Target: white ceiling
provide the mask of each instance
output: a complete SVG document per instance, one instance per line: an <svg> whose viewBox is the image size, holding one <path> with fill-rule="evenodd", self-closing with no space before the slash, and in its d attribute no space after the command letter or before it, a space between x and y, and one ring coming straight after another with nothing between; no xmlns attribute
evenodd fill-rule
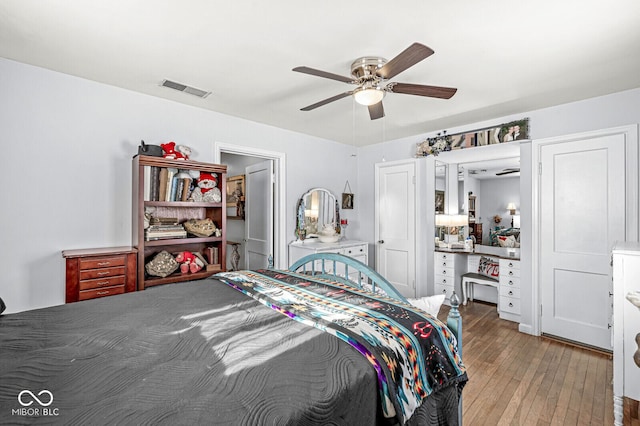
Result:
<svg viewBox="0 0 640 426"><path fill-rule="evenodd" d="M315 2L296 0L249 1L174 0L4 0L0 1L0 56L34 65L270 125L349 144L364 145L430 132L610 93L640 87L640 0L540 0L444 1L406 0L401 2L324 0ZM303 65L348 77L352 61L361 56L380 56L391 59L415 41L433 48L435 54L392 79L397 82L457 87L459 92L449 100L390 93L384 100L386 117L371 122L366 108L346 98L305 113L300 108L353 88L348 84L291 71L294 67ZM165 78L213 92L204 99L158 86Z"/></svg>

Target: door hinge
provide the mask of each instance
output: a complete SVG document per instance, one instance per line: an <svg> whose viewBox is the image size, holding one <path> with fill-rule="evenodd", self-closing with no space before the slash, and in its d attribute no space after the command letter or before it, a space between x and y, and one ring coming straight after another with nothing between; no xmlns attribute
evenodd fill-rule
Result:
<svg viewBox="0 0 640 426"><path fill-rule="evenodd" d="M414 174L412 177L412 184L414 184L415 186L416 182L416 177Z"/></svg>
<svg viewBox="0 0 640 426"><path fill-rule="evenodd" d="M541 303L540 305L540 317L542 317L543 309L543 307Z"/></svg>
<svg viewBox="0 0 640 426"><path fill-rule="evenodd" d="M271 178L271 183L274 184L275 182L275 173L272 173Z"/></svg>
<svg viewBox="0 0 640 426"><path fill-rule="evenodd" d="M542 175L542 164L543 163L539 162L539 175Z"/></svg>

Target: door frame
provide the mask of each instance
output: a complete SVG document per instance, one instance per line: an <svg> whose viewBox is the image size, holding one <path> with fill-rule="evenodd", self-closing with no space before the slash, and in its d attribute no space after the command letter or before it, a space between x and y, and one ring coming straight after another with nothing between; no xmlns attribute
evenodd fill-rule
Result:
<svg viewBox="0 0 640 426"><path fill-rule="evenodd" d="M222 153L261 158L274 161L274 214L273 218L274 234L274 267L281 269L287 269L286 217L286 154L281 152L271 151L240 145L221 142L215 142L213 152L214 162L220 163Z"/></svg>
<svg viewBox="0 0 640 426"><path fill-rule="evenodd" d="M639 181L638 167L640 163L638 141L638 124L612 128L552 137L532 141L531 166L532 174L531 179L532 189L531 193L532 213L532 242L531 253L532 277L531 281L532 285L531 304L532 319L531 330L525 331L537 336L541 335L541 284L540 280L541 272L541 225L542 215L540 211L541 185L540 165L542 148L552 144L582 140L614 135L624 135L625 143L625 237L627 241L639 241Z"/></svg>

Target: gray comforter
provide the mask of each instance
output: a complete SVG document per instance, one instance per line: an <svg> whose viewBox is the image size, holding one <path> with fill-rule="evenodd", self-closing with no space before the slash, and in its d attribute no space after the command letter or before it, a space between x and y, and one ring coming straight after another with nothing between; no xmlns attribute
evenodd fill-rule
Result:
<svg viewBox="0 0 640 426"><path fill-rule="evenodd" d="M238 425L372 425L389 423L380 414L375 370L357 351L335 337L281 315L214 279L155 287L144 291L15 314L0 316L0 424L30 424L99 425L103 424ZM413 424L456 424L457 388L451 387L431 396L409 422Z"/></svg>

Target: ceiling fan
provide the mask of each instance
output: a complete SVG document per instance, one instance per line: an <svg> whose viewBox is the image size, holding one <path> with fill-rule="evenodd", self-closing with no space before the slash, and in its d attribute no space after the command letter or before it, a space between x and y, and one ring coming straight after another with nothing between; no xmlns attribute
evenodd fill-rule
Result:
<svg viewBox="0 0 640 426"><path fill-rule="evenodd" d="M496 176L500 176L513 173L517 173L520 172L520 168L506 168L501 171L496 173Z"/></svg>
<svg viewBox="0 0 640 426"><path fill-rule="evenodd" d="M456 92L456 88L392 82L387 81L405 70L433 54L433 50L419 43L414 43L390 61L380 57L362 57L354 61L351 66L351 78L303 66L293 68L294 71L339 81L358 86L353 90L344 92L308 106L301 109L303 111L309 111L353 94L355 100L360 104L367 106L372 120L384 117L384 112L382 101L386 93L398 93L445 99L451 98Z"/></svg>

